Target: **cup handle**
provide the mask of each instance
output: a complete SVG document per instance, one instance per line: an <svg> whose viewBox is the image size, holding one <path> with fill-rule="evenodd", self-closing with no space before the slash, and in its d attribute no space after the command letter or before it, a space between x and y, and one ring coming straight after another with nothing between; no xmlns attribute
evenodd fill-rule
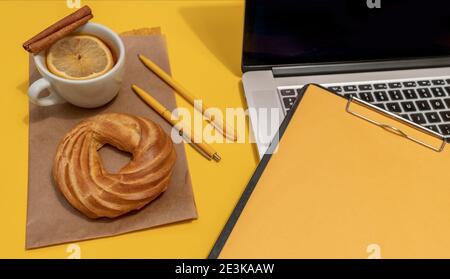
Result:
<svg viewBox="0 0 450 279"><path fill-rule="evenodd" d="M42 106L51 106L57 104L66 102L63 98L58 95L52 88L51 84L50 83L47 79L43 78L41 78L33 83L29 88L28 90L28 94L31 102L37 105ZM50 94L49 95L45 97L39 98L39 94L47 88Z"/></svg>

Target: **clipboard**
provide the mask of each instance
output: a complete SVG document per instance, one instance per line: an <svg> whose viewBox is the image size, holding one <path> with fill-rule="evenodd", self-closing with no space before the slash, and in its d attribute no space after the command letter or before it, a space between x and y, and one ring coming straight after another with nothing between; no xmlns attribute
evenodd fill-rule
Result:
<svg viewBox="0 0 450 279"><path fill-rule="evenodd" d="M450 258L450 152L443 136L358 99L347 99L316 85L308 85L303 90L302 98L297 101L281 126L278 133L279 141L275 140L269 149L276 152L264 156L211 251L209 258L353 258Z"/></svg>

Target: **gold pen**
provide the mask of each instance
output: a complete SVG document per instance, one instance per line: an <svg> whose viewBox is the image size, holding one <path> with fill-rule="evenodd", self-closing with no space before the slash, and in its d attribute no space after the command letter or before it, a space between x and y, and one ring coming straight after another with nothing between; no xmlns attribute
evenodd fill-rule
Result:
<svg viewBox="0 0 450 279"><path fill-rule="evenodd" d="M235 129L232 129L225 121L225 128L224 125L224 120L220 118L215 118L208 110L208 106L204 105L199 109L195 104L195 100L198 99L180 84L177 82L163 70L148 58L142 55L139 55L139 59L143 62L144 65L152 71L170 86L196 109L202 112L207 121L211 123L214 127L217 130L226 137L235 141L237 140L237 133Z"/></svg>
<svg viewBox="0 0 450 279"><path fill-rule="evenodd" d="M165 119L169 123L180 131L182 130L183 136L190 139L192 144L196 146L206 155L209 160L213 159L218 163L221 159L220 155L208 144L203 142L198 143L194 141L194 137L192 136L191 131L180 126L176 121L172 119L172 113L165 107L144 90L135 85L132 85L132 90L147 104Z"/></svg>

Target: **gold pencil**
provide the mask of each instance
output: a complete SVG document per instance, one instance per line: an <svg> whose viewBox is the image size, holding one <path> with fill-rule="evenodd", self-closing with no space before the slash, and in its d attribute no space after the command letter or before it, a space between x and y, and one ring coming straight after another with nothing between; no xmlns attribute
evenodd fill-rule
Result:
<svg viewBox="0 0 450 279"><path fill-rule="evenodd" d="M147 104L159 114L168 122L173 126L182 132L185 137L190 139L192 144L196 145L207 157L210 161L212 159L218 162L222 159L220 156L209 144L202 142L199 143L195 141L189 129L185 129L179 125L176 121L172 119L172 113L148 93L142 89L135 85L132 85L132 90Z"/></svg>
<svg viewBox="0 0 450 279"><path fill-rule="evenodd" d="M207 106L203 104L201 108L196 107L195 103L195 99L200 100L192 94L180 84L177 82L163 70L152 61L143 55L139 55L139 58L145 66L155 73L159 77L175 90L179 94L192 105L193 105L195 109L201 111L206 120L212 124L216 130L217 130L226 137L235 141L237 140L237 134L236 130L230 127L224 120L220 118L218 119L211 115L210 111Z"/></svg>

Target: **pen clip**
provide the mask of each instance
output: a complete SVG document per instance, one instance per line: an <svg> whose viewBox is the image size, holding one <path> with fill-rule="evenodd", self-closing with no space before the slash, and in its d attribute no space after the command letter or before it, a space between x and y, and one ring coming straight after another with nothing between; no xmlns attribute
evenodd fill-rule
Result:
<svg viewBox="0 0 450 279"><path fill-rule="evenodd" d="M431 130L425 128L415 123L402 118L402 117L393 113L384 110L376 106L357 98L351 96L348 101L346 107L346 111L351 114L355 116L368 122L378 126L387 131L412 141L416 143L432 150L436 152L442 152L446 144L445 137ZM390 118L401 122L419 131L443 141L442 144L438 147L433 146L409 135L400 129L391 125L381 123L356 112L352 111L350 107L353 102L363 106L371 110L381 114Z"/></svg>

